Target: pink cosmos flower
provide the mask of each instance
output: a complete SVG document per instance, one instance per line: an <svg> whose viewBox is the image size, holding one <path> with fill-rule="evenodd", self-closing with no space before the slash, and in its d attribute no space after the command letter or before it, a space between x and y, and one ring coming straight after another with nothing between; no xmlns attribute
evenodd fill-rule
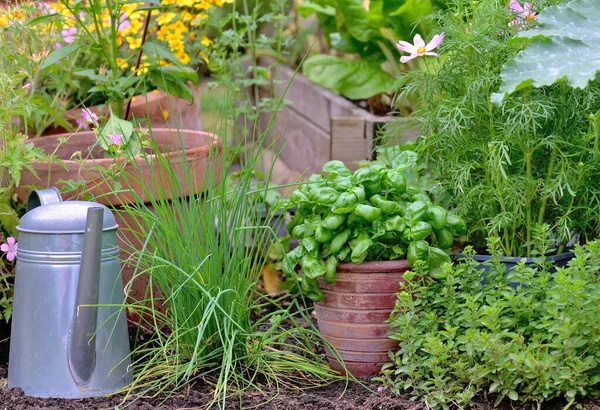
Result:
<svg viewBox="0 0 600 410"><path fill-rule="evenodd" d="M117 29L119 33L120 32L129 28L131 25L127 15L125 12L122 12L120 16L118 25Z"/></svg>
<svg viewBox="0 0 600 410"><path fill-rule="evenodd" d="M119 145L122 144L122 135L116 134L108 134L108 138L113 142L113 144Z"/></svg>
<svg viewBox="0 0 600 410"><path fill-rule="evenodd" d="M401 63L405 63L417 57L425 55L429 55L438 57L440 56L436 53L431 52L440 45L444 38L444 32L436 34L428 44L425 43L420 35L416 34L413 40L414 44L410 44L409 42L403 41L400 40L396 46L398 50L409 53L411 54L408 56L403 56L399 59Z"/></svg>
<svg viewBox="0 0 600 410"><path fill-rule="evenodd" d="M86 108L84 108L81 113L80 117L76 118L76 122L79 129L88 129L90 124L95 125L93 126L98 127L98 116L90 110Z"/></svg>
<svg viewBox="0 0 600 410"><path fill-rule="evenodd" d="M4 252L6 253L6 257L8 261L13 261L17 255L18 246L18 242L13 238L15 237L8 237L7 239L7 243L0 245L0 251Z"/></svg>
<svg viewBox="0 0 600 410"><path fill-rule="evenodd" d="M516 15L514 20L508 23L508 27L515 26L521 26L525 24L530 23L538 19L538 18L531 3L525 2L523 6L516 0L511 0L509 4L509 9ZM522 30L522 27L519 27L519 30Z"/></svg>
<svg viewBox="0 0 600 410"><path fill-rule="evenodd" d="M41 2L43 3L39 3L38 6L39 9L47 14L56 14L57 12L55 8L50 4L46 2Z"/></svg>
<svg viewBox="0 0 600 410"><path fill-rule="evenodd" d="M75 35L77 32L77 28L73 27L70 28L66 30L61 30L61 34L65 43L73 43L75 40Z"/></svg>
<svg viewBox="0 0 600 410"><path fill-rule="evenodd" d="M57 50L61 48L62 48L62 44L61 43L57 43L54 45L54 49Z"/></svg>

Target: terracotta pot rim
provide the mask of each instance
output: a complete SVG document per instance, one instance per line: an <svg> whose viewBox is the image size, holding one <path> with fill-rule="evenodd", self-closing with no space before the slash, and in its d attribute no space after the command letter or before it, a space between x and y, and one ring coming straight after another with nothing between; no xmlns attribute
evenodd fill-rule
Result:
<svg viewBox="0 0 600 410"><path fill-rule="evenodd" d="M391 274L405 271L411 269L406 259L402 260L376 261L363 262L359 264L353 263L341 263L337 265L337 272L358 273L389 273Z"/></svg>
<svg viewBox="0 0 600 410"><path fill-rule="evenodd" d="M161 153L162 156L171 158L176 156L183 152L187 154L192 154L201 153L210 150L214 145L219 146L222 142L219 136L213 133L201 131L185 129L181 130L166 128L152 128L152 134L154 135L160 133L167 133L175 135L179 133L184 134L194 134L206 136L208 140L206 144L186 149L185 151L181 150L171 151ZM31 140L35 145L35 141L42 141L55 140L61 137L72 137L88 135L95 133L92 131L78 131L80 132L55 134L33 138ZM99 165L110 165L114 163L115 159L113 158L93 158L91 159L86 159L85 162L93 162ZM81 162L67 159L64 159L60 161L65 165L77 165ZM156 156L156 154L150 154L146 157L153 160ZM142 158L140 155L135 158Z"/></svg>

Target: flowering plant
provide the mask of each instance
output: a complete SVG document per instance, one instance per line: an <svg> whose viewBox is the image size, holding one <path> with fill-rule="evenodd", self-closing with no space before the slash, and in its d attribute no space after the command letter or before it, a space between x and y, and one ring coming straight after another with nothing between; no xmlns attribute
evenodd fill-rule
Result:
<svg viewBox="0 0 600 410"><path fill-rule="evenodd" d="M315 13L326 40L335 53L317 55L307 59L304 64L304 74L312 81L351 99L363 99L387 93L393 88L395 77L411 67L399 63L393 50L394 44L398 38L409 38L416 29L426 35L432 28L432 23L425 18L437 9L445 8L444 2L429 0L413 2L375 1L349 0L333 2L324 0L302 2L298 7L298 12L305 16Z"/></svg>
<svg viewBox="0 0 600 410"><path fill-rule="evenodd" d="M538 88L530 86L532 82L521 84L515 92L494 104L493 97L506 77L502 72L504 64L513 59L526 44L515 39L528 29L536 34L543 28L536 28L534 10L531 5L520 3L501 4L495 0L483 0L476 3L456 2L450 10L442 16L441 23L445 36L440 60L431 70L414 72L403 93L418 91L425 101L418 115L422 116L421 131L424 137L418 142L418 149L427 156L432 173L453 193L453 204L464 216L474 244L483 250L485 239L494 236L499 237L502 251L506 256L537 256L539 252L533 240L533 233L545 224L549 227L554 250L561 252L570 242L595 238L600 221L600 186L597 182L599 173L600 97L600 83L597 79L589 83L585 89L570 88L565 81ZM535 3L542 17L547 2L539 0Z"/></svg>
<svg viewBox="0 0 600 410"><path fill-rule="evenodd" d="M29 126L35 128L39 135L49 125L59 125L69 129L73 128L65 121L60 119L67 109L94 106L100 106L100 113L109 114L101 107L108 106L115 114L122 115L125 105L134 95L157 88L177 97L193 102L193 95L187 86L188 80L197 85L198 78L196 72L182 63L179 58L160 42L153 39L144 40L145 36L144 24L152 11L142 3L123 2L107 0L93 0L85 2L63 0L57 3L40 3L30 8L19 24L26 26L37 21L37 37L30 41L41 41L48 54L41 66L34 85L38 100L45 110L29 119Z"/></svg>

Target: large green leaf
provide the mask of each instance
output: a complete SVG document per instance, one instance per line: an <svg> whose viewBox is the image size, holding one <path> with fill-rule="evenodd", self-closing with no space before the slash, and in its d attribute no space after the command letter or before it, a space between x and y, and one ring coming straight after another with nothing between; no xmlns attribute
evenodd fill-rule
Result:
<svg viewBox="0 0 600 410"><path fill-rule="evenodd" d="M367 10L363 6L362 0L337 0L338 8L343 16L346 28L354 38L362 42L368 42L377 34L377 30L372 25L372 23L368 16Z"/></svg>
<svg viewBox="0 0 600 410"><path fill-rule="evenodd" d="M178 98L182 98L186 100L192 105L194 101L194 95L184 81L167 71L161 70L151 70L149 74L153 82L158 88L158 89L174 96Z"/></svg>
<svg viewBox="0 0 600 410"><path fill-rule="evenodd" d="M380 66L363 60L350 60L334 56L326 55L317 55L306 60L304 64L304 73L308 79L339 94L343 95L351 99L363 99L368 98L374 95L390 91L395 81L393 76L382 70Z"/></svg>
<svg viewBox="0 0 600 410"><path fill-rule="evenodd" d="M323 5L313 2L307 0L297 5L297 11L301 16L305 18L312 14L316 12L324 14L331 16L335 16L337 10L333 6L327 5Z"/></svg>
<svg viewBox="0 0 600 410"><path fill-rule="evenodd" d="M52 65L71 54L80 48L82 44L71 44L66 46L65 46L51 52L44 60L41 65L41 70Z"/></svg>
<svg viewBox="0 0 600 410"><path fill-rule="evenodd" d="M501 74L503 82L498 93L492 95L492 100L499 105L507 94L532 85L538 87L552 84L561 79L566 78L570 86L577 88L585 88L590 80L594 79L600 67L600 2L596 0L575 0L568 3L544 9L539 15L539 28L523 32L518 36L533 38L532 42L520 53L513 59L506 63Z"/></svg>

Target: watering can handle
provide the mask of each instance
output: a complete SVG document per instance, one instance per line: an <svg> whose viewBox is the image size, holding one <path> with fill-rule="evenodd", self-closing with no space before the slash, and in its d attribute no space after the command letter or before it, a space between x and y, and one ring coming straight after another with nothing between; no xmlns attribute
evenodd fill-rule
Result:
<svg viewBox="0 0 600 410"><path fill-rule="evenodd" d="M38 190L33 190L29 196L27 203L26 210L28 212L40 206L56 203L62 202L63 200L59 191L56 187L52 187L48 189Z"/></svg>

